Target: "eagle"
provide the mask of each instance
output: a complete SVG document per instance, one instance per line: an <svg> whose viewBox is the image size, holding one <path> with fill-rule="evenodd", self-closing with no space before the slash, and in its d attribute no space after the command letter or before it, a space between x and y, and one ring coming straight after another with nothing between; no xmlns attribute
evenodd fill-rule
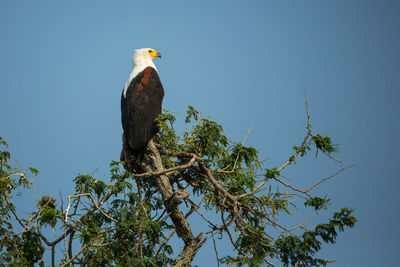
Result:
<svg viewBox="0 0 400 267"><path fill-rule="evenodd" d="M133 69L123 89L121 97L121 118L123 130L122 141L123 139L123 148L121 154L121 161L126 160L126 154L130 155L139 161L143 159L148 143L158 131L156 120L162 109L162 103L164 95L164 90L158 74L157 68L153 62L153 59L158 57L161 58L161 54L153 49L149 48L136 49L133 58Z"/></svg>

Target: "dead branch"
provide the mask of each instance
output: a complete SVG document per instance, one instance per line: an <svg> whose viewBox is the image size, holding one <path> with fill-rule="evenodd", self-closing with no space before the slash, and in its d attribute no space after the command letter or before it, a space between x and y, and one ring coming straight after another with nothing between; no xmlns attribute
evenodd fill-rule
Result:
<svg viewBox="0 0 400 267"><path fill-rule="evenodd" d="M307 189L304 190L304 192L308 192L327 180L332 178L338 175L342 172L347 169L355 166L354 164L349 166L344 167L335 173L323 179L317 183Z"/></svg>
<svg viewBox="0 0 400 267"><path fill-rule="evenodd" d="M92 202L96 208L98 210L106 217L111 220L115 222L117 222L118 221L108 215L100 208L91 194L92 193L81 193L83 194L78 194L70 196L68 196L68 204L67 208L65 212L65 223L69 222L68 221L68 216L71 203L71 198L75 198L79 197L86 196L91 199Z"/></svg>

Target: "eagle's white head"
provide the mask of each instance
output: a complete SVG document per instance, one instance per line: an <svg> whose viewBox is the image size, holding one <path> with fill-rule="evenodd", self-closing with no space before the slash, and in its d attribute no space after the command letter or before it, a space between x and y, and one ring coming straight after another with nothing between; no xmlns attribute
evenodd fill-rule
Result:
<svg viewBox="0 0 400 267"><path fill-rule="evenodd" d="M157 72L157 69L153 61L154 58L159 57L161 58L161 54L155 50L150 48L142 48L140 49L136 49L133 58L133 70L130 75L129 78L124 87L124 97L126 97L126 92L132 80L147 67L151 67L155 69Z"/></svg>
<svg viewBox="0 0 400 267"><path fill-rule="evenodd" d="M131 76L133 78L141 72L147 67L149 67L149 66L153 68L157 71L157 69L154 63L153 64L153 59L157 57L161 57L161 54L153 49L149 48L144 48L140 49L136 49L133 58L133 66L134 68L132 73Z"/></svg>
<svg viewBox="0 0 400 267"><path fill-rule="evenodd" d="M138 67L144 65L148 66L150 65L154 65L153 60L154 58L159 57L161 58L161 54L153 49L149 48L144 48L135 50L133 58L133 63L134 67Z"/></svg>

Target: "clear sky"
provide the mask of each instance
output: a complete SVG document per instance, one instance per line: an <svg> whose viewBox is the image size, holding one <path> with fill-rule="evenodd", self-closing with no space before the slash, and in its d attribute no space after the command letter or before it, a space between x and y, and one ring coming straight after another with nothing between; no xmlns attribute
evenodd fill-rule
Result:
<svg viewBox="0 0 400 267"><path fill-rule="evenodd" d="M325 246L321 255L338 262L331 266L396 266L398 262L400 179L398 170L400 95L400 2L386 0L230 1L9 1L0 1L0 134L9 144L10 153L25 167L32 166L40 170L35 187L37 196L50 195L58 196L58 190L65 197L73 192L73 178L80 173L93 173L99 179L107 179L109 161L118 159L121 147L120 94L131 70L131 58L135 48L150 47L162 53L164 58L155 61L165 89L164 108L177 112L177 117L182 121L186 107L190 104L221 122L228 136L241 142L251 124L255 124L246 143L260 149L260 158L269 158L268 167L280 166L288 157L292 146L300 143L305 133L305 115L304 90L308 94L312 125L315 132L330 133L335 143L340 144L339 159L356 166L324 184L317 191L333 199L329 212L321 214L323 219L343 206L355 207L355 215L359 221L355 228L339 235L337 245ZM292 183L303 187L338 170L340 166L312 157L300 161L286 173ZM201 266L216 266L212 248L207 248L194 261ZM20 209L33 207L33 196L23 196ZM180 121L177 129L184 129Z"/></svg>

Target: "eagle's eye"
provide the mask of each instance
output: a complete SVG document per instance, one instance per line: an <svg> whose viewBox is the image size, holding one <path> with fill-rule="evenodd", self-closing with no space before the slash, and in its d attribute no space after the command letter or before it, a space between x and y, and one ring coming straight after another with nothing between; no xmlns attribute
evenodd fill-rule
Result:
<svg viewBox="0 0 400 267"><path fill-rule="evenodd" d="M150 50L147 52L151 53L154 51Z"/></svg>

